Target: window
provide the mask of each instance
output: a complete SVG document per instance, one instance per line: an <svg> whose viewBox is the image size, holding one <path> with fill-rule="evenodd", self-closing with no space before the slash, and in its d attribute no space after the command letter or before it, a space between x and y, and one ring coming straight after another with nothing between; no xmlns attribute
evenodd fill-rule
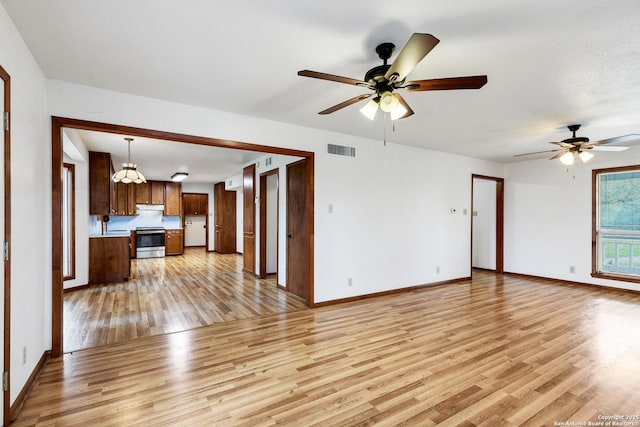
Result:
<svg viewBox="0 0 640 427"><path fill-rule="evenodd" d="M599 277L640 282L640 166L593 170L593 176L594 198L593 203L595 219L593 223L593 261L592 272L594 277Z"/></svg>
<svg viewBox="0 0 640 427"><path fill-rule="evenodd" d="M75 278L75 169L73 164L64 163L63 167L62 184L62 229L63 251L63 280L70 280Z"/></svg>

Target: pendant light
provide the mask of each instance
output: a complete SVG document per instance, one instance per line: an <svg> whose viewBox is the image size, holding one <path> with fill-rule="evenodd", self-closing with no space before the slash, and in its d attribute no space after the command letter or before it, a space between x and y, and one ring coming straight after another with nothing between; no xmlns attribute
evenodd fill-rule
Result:
<svg viewBox="0 0 640 427"><path fill-rule="evenodd" d="M122 163L122 170L118 171L112 175L112 182L121 182L125 184L133 183L138 184L142 183L146 183L146 179L140 172L136 170L137 164L131 162L130 157L130 144L133 140L133 138L123 138L128 144L128 160L126 163Z"/></svg>

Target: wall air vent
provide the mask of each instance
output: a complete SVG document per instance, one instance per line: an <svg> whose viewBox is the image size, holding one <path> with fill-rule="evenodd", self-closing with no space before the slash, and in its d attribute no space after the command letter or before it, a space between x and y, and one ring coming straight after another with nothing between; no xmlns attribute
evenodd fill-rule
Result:
<svg viewBox="0 0 640 427"><path fill-rule="evenodd" d="M355 147L344 146L332 144L327 144L327 150L329 154L339 155L344 156L355 157Z"/></svg>
<svg viewBox="0 0 640 427"><path fill-rule="evenodd" d="M269 158L266 158L265 162L265 166L270 166L272 163L272 157L267 157Z"/></svg>

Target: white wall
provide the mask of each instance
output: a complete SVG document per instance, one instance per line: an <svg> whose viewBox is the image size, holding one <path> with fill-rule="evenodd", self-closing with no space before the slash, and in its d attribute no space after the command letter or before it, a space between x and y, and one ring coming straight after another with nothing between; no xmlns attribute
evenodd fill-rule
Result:
<svg viewBox="0 0 640 427"><path fill-rule="evenodd" d="M236 191L236 253L243 253L243 188L242 190L243 178L241 173L225 180L225 190L230 191Z"/></svg>
<svg viewBox="0 0 640 427"><path fill-rule="evenodd" d="M182 182L182 193L204 193L208 194L208 220L209 228L207 229L208 235L208 245L207 250L212 252L215 248L215 241L214 214L215 210L214 201L214 184L202 183L194 183Z"/></svg>
<svg viewBox="0 0 640 427"><path fill-rule="evenodd" d="M570 167L564 166L559 162L545 159L505 165L505 271L629 289L640 290L640 285L632 283L611 280L595 279L590 276L591 270L592 169L640 164L640 146L621 153L593 153L597 155L587 164L580 163ZM570 265L577 267L574 274L569 272Z"/></svg>
<svg viewBox="0 0 640 427"><path fill-rule="evenodd" d="M11 260L11 377L10 399L12 403L46 349L51 349L51 174L50 121L46 108L46 81L40 69L5 11L4 7L0 4L0 64L11 76L11 161L12 167L11 182L11 233L12 237ZM27 350L27 362L22 364L22 351L25 346Z"/></svg>
<svg viewBox="0 0 640 427"><path fill-rule="evenodd" d="M63 281L63 289L67 289L88 284L88 264L89 260L88 249L88 237L90 228L89 219L89 201L88 182L89 178L88 167L88 150L82 141L75 132L70 132L66 129L63 133L65 151L68 143L74 147L69 150L75 152L76 156L65 160L75 165L75 275L75 279Z"/></svg>
<svg viewBox="0 0 640 427"><path fill-rule="evenodd" d="M496 270L496 225L497 213L496 209L497 191L497 181L473 178L473 224L472 247L472 267Z"/></svg>

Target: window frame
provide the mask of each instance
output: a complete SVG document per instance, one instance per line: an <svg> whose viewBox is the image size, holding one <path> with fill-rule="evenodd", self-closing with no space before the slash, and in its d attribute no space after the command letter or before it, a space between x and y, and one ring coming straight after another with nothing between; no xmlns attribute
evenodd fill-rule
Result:
<svg viewBox="0 0 640 427"><path fill-rule="evenodd" d="M70 163L63 163L62 184L62 196L63 208L61 213L62 221L62 234L63 242L62 247L63 251L62 258L63 263L62 267L63 275L63 281L72 280L76 278L76 253L75 248L76 244L75 231L75 221L76 217L75 200L75 165ZM66 184L65 181L67 173L66 175L65 169L69 171L71 184L70 185L70 214L69 225L70 223L69 233L65 233L64 212L65 201L64 196ZM66 267L65 264L64 238L68 234L70 238L69 246L70 264L69 275L64 275Z"/></svg>
<svg viewBox="0 0 640 427"><path fill-rule="evenodd" d="M611 168L595 169L592 170L592 269L591 276L595 278L629 282L636 283L640 283L640 275L636 276L630 274L616 273L598 271L598 235L599 223L598 212L599 196L598 179L601 174L629 172L640 172L640 165L631 165L629 166L615 167Z"/></svg>

